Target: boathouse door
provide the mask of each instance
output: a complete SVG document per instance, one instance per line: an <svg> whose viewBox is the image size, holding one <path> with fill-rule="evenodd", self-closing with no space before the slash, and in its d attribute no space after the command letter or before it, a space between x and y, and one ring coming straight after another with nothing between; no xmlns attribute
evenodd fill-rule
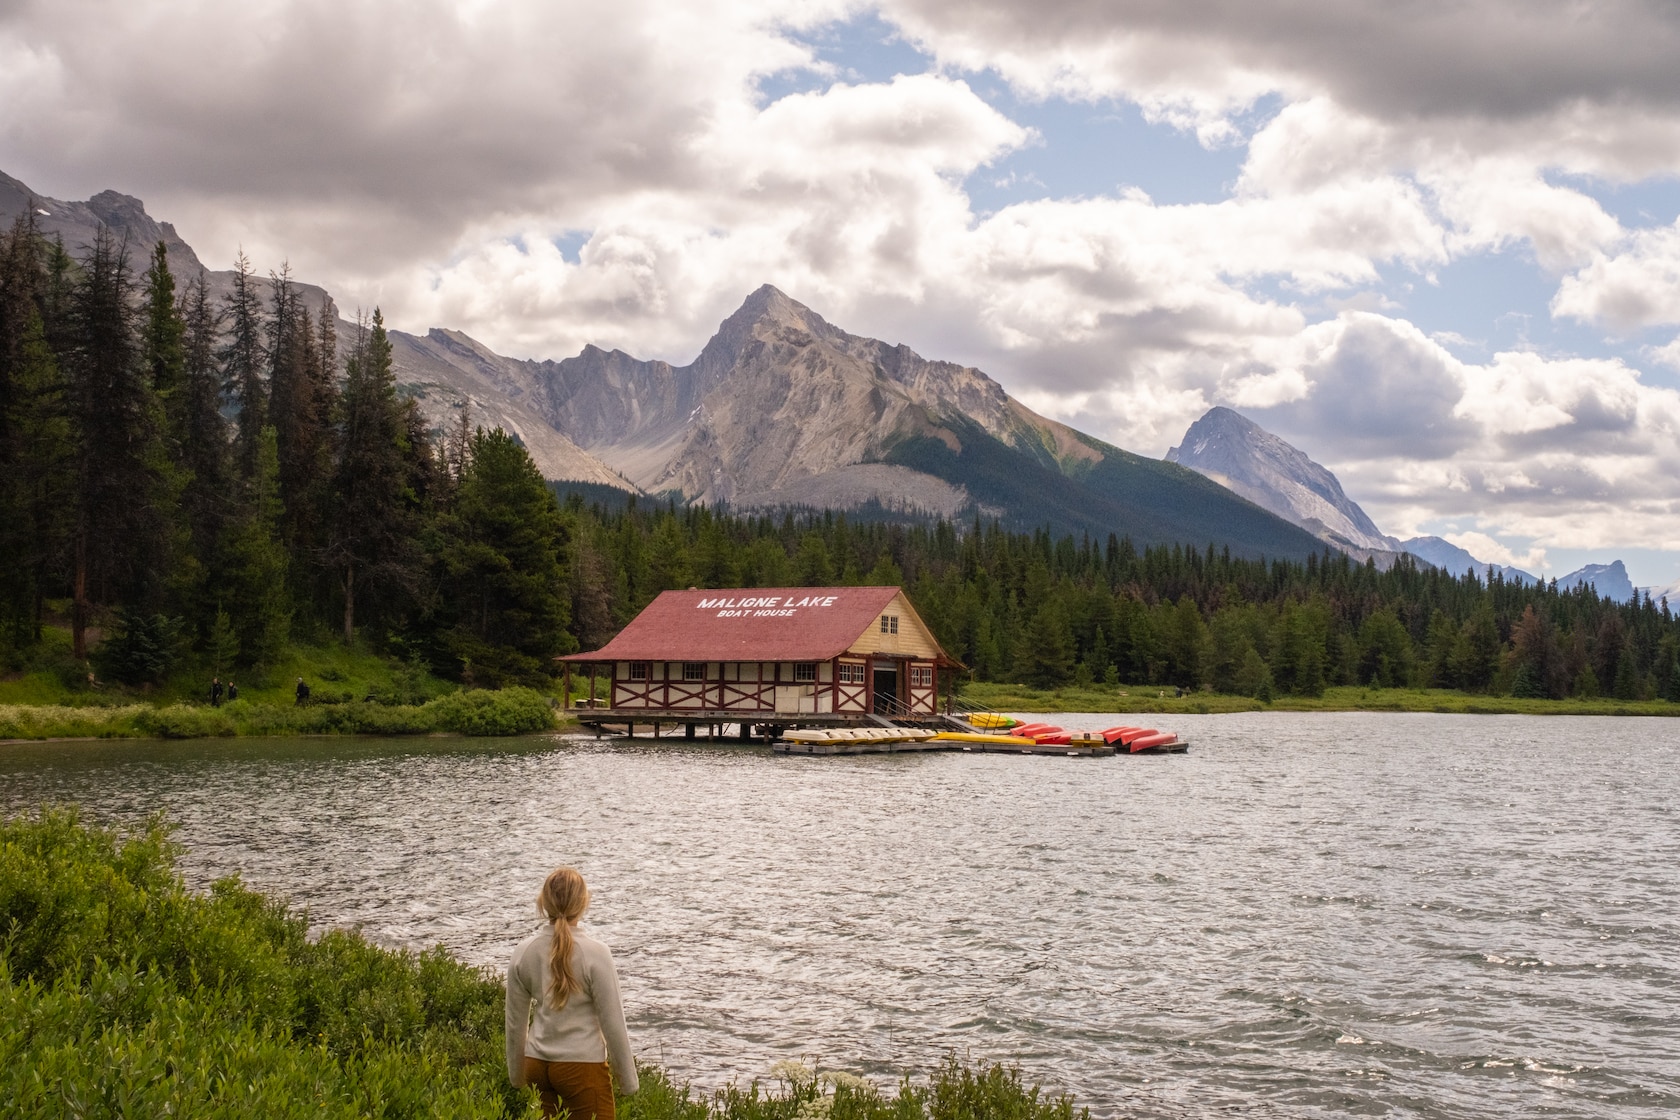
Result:
<svg viewBox="0 0 1680 1120"><path fill-rule="evenodd" d="M878 714L892 715L902 711L903 706L899 692L899 669L896 663L887 663L885 668L881 662L877 662L873 670L873 693L871 711Z"/></svg>

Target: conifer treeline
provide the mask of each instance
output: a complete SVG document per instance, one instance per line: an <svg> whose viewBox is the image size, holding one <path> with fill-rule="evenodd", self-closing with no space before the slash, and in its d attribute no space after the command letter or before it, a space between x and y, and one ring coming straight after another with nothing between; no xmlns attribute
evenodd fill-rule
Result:
<svg viewBox="0 0 1680 1120"><path fill-rule="evenodd" d="M1051 686L1078 681L1145 683L1252 695L1315 694L1332 685L1423 686L1554 698L1576 695L1680 699L1680 624L1665 602L1614 603L1588 588L1566 590L1453 574L1403 562L1384 573L1333 552L1301 562L1234 559L1227 550L1162 547L1140 551L1113 533L1105 541L1003 531L994 525L915 524L823 514L741 517L706 510L637 506L611 512L573 496L566 505L575 527L572 571L574 632L584 648L596 648L663 588L845 584L902 585L943 645L981 678Z"/></svg>
<svg viewBox="0 0 1680 1120"><path fill-rule="evenodd" d="M178 292L161 242L137 278L128 245L104 231L78 256L42 237L27 214L0 238L0 657L16 664L40 643L51 613L62 608L72 636L72 657L126 682L161 681L183 656L199 655L218 668L270 664L294 637L363 636L388 649L425 658L461 678L488 685L545 675L553 653L567 647L566 533L556 502L522 447L501 432L458 432L447 448L436 448L416 403L396 392L390 345L378 310L358 330L341 366L335 317L326 305L312 316L284 268L262 282L241 254L227 298L213 300L201 275Z"/></svg>
<svg viewBox="0 0 1680 1120"><path fill-rule="evenodd" d="M212 299L201 276L177 293L161 244L136 278L127 246L103 234L77 257L39 235L26 216L0 242L0 658L17 663L40 641L47 619L62 610L83 660L95 628L105 636L91 658L105 674L136 682L161 679L185 656L216 667L270 663L292 638L363 640L484 686L544 678L556 653L599 647L664 588L902 583L942 642L980 678L1050 685L1099 679L1262 695L1315 693L1333 684L1418 685L1533 696L1680 697L1680 626L1665 603L1614 604L1588 589L1561 591L1399 565L1385 573L1330 553L1304 563L1250 561L1195 547L1137 550L1121 535L1100 542L971 526L813 513L748 516L650 503L590 504L577 491L559 503L519 442L500 431L474 431L466 414L446 435L430 433L417 405L396 392L389 342L377 309L340 360L331 309L311 315L284 268L261 281L241 255L228 297Z"/></svg>

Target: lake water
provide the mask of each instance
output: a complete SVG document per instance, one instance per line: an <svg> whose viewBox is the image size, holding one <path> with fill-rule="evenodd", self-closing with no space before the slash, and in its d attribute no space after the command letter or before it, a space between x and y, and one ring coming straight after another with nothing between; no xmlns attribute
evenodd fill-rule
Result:
<svg viewBox="0 0 1680 1120"><path fill-rule="evenodd" d="M446 945L468 960L497 966L535 923L531 899L545 872L563 861L583 869L595 897L586 925L615 948L637 1052L703 1087L760 1076L789 1056L890 1081L899 1070L928 1068L948 1052L1011 1063L1104 1116L1672 1117L1680 1103L1680 720L1259 713L1169 719L1194 745L1189 755L1101 759L958 754L818 758L774 756L762 749L567 740L259 740L0 746L0 812L74 799L100 820L130 819L161 806L180 824L190 882L232 873L307 906L318 923L357 924L385 944ZM1070 726L1103 726L1111 717L1063 717Z"/></svg>

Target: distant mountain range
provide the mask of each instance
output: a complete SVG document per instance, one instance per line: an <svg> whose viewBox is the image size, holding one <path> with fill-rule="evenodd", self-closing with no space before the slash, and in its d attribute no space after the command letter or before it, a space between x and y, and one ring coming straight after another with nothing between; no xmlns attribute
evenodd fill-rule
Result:
<svg viewBox="0 0 1680 1120"><path fill-rule="evenodd" d="M1031 412L978 369L923 358L909 349L846 333L770 285L751 294L690 363L681 367L593 347L558 362L509 359L458 331L391 332L398 377L438 428L448 428L467 406L476 422L504 427L523 442L546 477L748 509L805 506L842 509L873 506L959 518L980 515L1018 529L1128 536L1139 546L1172 543L1226 546L1239 555L1302 559L1324 547L1313 534L1185 467L1133 454ZM49 199L9 176L0 180L0 220L9 221L33 203L44 231L62 236L73 252L91 242L101 223L130 241L137 259L161 238L180 281L197 274L201 262L170 225L152 220L139 200L107 190L82 204ZM331 301L324 289L300 284L312 309ZM213 291L225 291L231 272L208 273ZM342 337L355 329L340 317Z"/></svg>
<svg viewBox="0 0 1680 1120"><path fill-rule="evenodd" d="M767 284L724 321L693 362L680 366L592 347L561 361L521 361L500 357L462 334L433 330L423 337L394 335L401 374L436 409L469 398L478 409L505 401L567 439L627 489L749 509L802 506L843 510L868 505L955 518L981 515L1014 527L1130 537L1136 544L1215 543L1242 555L1302 558L1323 547L1311 534L1184 467L1132 454L1030 411L979 369L924 358L911 350L845 332Z"/></svg>
<svg viewBox="0 0 1680 1120"><path fill-rule="evenodd" d="M1474 570L1485 577L1490 573L1498 573L1508 582L1530 585L1538 582L1538 577L1519 568L1495 564L1480 560L1464 549L1436 536L1420 536L1398 543L1403 550L1439 568L1456 573Z"/></svg>
<svg viewBox="0 0 1680 1120"><path fill-rule="evenodd" d="M1508 581L1531 585L1540 581L1535 575L1514 567L1487 563L1441 537L1425 536L1402 540L1383 534L1358 504L1347 497L1335 475L1292 445L1227 407L1214 407L1189 427L1180 445L1169 450L1167 459L1190 467L1359 558L1369 558L1384 568L1405 552L1435 567L1456 573L1473 570L1484 577L1497 573ZM1560 589L1586 584L1614 601L1628 602L1636 591L1621 559L1607 564L1591 564L1556 579ZM1672 604L1680 607L1680 584L1667 588L1640 589L1658 600L1666 594Z"/></svg>

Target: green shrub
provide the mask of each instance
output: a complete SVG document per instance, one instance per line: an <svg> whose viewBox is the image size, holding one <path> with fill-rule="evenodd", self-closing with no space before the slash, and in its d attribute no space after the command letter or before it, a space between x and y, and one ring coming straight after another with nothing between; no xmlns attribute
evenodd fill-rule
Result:
<svg viewBox="0 0 1680 1120"><path fill-rule="evenodd" d="M231 736L238 732L232 716L219 709L200 707L177 703L170 706L143 711L135 720L136 727L145 734L163 738L183 738Z"/></svg>
<svg viewBox="0 0 1680 1120"><path fill-rule="evenodd" d="M0 824L0 1004L0 1093L8 1116L295 1116L486 1117L526 1114L528 1097L506 1085L501 1052L501 987L495 980L436 951L420 955L377 948L351 933L332 933L311 942L303 917L226 879L207 896L187 893L174 871L175 848L159 820L126 835L83 826L73 811L51 810Z"/></svg>
<svg viewBox="0 0 1680 1120"><path fill-rule="evenodd" d="M510 688L501 690L469 690L448 695L426 703L425 709L433 714L438 729L478 736L507 736L549 729L554 726L553 708L548 698L530 688Z"/></svg>

